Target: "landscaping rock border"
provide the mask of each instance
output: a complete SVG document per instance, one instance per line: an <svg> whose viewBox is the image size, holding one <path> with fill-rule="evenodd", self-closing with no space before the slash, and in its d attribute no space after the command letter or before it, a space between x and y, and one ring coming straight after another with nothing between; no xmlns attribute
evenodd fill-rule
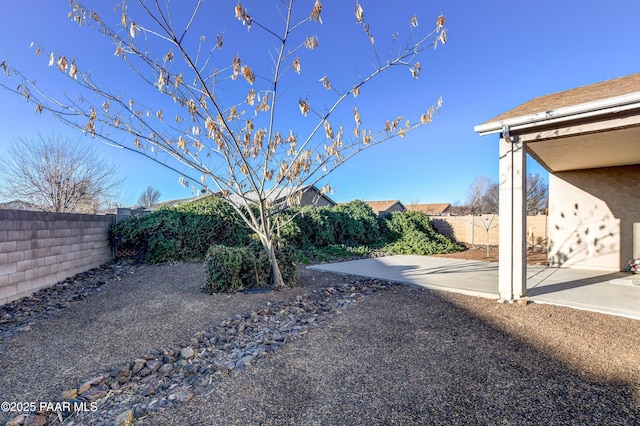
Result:
<svg viewBox="0 0 640 426"><path fill-rule="evenodd" d="M89 295L99 291L104 284L112 280L120 280L123 275L133 273L141 264L131 259L118 259L61 281L49 287L41 289L33 294L0 306L0 339L11 338L15 333L24 330L28 330L35 325L42 322L68 307L72 303L84 299Z"/></svg>
<svg viewBox="0 0 640 426"><path fill-rule="evenodd" d="M190 400L196 391L210 388L217 378L248 368L286 343L303 337L309 330L331 319L367 295L377 291L388 289L397 284L376 280L351 278L348 283L312 291L308 294L294 296L286 302L268 302L264 308L247 312L222 321L219 325L196 333L191 339L167 348L157 348L136 359L90 378L63 393L57 403L53 403L44 410L28 415L18 415L9 421L9 425L72 425L76 424L99 425L131 425L135 419ZM52 294L51 303L56 297L66 300L61 294L66 288L70 299L84 293L73 290L71 286L63 287ZM131 265L109 265L104 270L133 270Z"/></svg>

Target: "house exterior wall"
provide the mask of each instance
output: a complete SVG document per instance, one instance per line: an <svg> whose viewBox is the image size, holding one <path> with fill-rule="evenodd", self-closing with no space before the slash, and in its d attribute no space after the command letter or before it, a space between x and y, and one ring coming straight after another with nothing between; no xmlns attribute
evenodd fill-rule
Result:
<svg viewBox="0 0 640 426"><path fill-rule="evenodd" d="M8 210L0 210L0 305L28 295L78 273L94 268L112 259L112 252L109 242L108 231L114 219L114 215L94 215Z"/></svg>
<svg viewBox="0 0 640 426"><path fill-rule="evenodd" d="M634 237L634 229L640 221L640 165L559 172L549 176L549 247L550 263L555 266L570 266L594 268L609 270L625 270L628 262L634 255L634 244L638 245L638 236Z"/></svg>
<svg viewBox="0 0 640 426"><path fill-rule="evenodd" d="M304 206L327 207L331 207L336 204L328 199L324 195L320 195L317 191L313 190L306 190L303 194L301 201L301 205Z"/></svg>
<svg viewBox="0 0 640 426"><path fill-rule="evenodd" d="M394 212L403 212L406 210L403 206L402 204L396 203L383 211L378 211L378 217L380 218L385 217L389 215Z"/></svg>

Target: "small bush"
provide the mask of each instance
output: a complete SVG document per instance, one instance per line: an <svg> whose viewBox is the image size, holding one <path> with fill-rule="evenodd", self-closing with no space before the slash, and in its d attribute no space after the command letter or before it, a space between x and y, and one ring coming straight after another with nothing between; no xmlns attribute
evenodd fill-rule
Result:
<svg viewBox="0 0 640 426"><path fill-rule="evenodd" d="M245 261L246 253L246 248L242 247L229 247L222 245L213 245L208 251L206 256L205 267L206 275L207 279L206 284L208 293L235 292L243 288L242 275L242 268Z"/></svg>
<svg viewBox="0 0 640 426"><path fill-rule="evenodd" d="M237 247L230 247L222 245L214 245L208 250L205 262L206 280L206 286L209 293L233 293L243 289L270 288L273 281L271 268L268 255L261 245L253 242L247 246ZM285 284L291 287L295 286L296 278L296 259L297 253L295 249L285 247L277 250L278 264Z"/></svg>

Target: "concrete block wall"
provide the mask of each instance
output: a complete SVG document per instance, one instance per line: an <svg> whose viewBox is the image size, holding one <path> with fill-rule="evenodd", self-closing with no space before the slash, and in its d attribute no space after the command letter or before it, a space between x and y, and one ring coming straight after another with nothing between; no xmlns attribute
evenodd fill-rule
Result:
<svg viewBox="0 0 640 426"><path fill-rule="evenodd" d="M467 215L465 216L431 216L431 220L435 228L442 234L459 242L475 245L482 245L487 244L487 226L489 229L488 235L489 245L499 245L499 215L481 215L475 216ZM548 236L548 218L545 214L535 216L527 216L527 225L526 223L528 245L539 245L546 247Z"/></svg>
<svg viewBox="0 0 640 426"><path fill-rule="evenodd" d="M33 293L40 289L54 284L78 273L91 269L107 262L113 258L108 236L108 230L114 220L114 215L94 215L8 210L0 210L0 305Z"/></svg>

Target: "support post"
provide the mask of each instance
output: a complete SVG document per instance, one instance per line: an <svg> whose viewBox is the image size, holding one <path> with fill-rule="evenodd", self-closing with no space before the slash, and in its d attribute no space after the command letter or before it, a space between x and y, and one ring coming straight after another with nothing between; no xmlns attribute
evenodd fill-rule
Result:
<svg viewBox="0 0 640 426"><path fill-rule="evenodd" d="M636 222L637 223L633 223L633 258L635 259L640 258L640 223Z"/></svg>
<svg viewBox="0 0 640 426"><path fill-rule="evenodd" d="M499 293L500 299L511 300L526 297L526 155L525 144L519 140L518 136L506 136L501 134L500 142L499 179Z"/></svg>

